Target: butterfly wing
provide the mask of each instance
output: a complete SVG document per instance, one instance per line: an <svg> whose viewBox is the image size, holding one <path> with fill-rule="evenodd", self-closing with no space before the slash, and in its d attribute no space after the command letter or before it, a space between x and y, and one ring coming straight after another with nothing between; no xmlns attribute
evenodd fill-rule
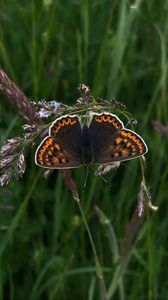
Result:
<svg viewBox="0 0 168 300"><path fill-rule="evenodd" d="M123 124L118 117L112 114L106 113L96 114L94 115L89 128L93 143L93 156L94 162L102 163L109 163L117 161L122 161L132 159L144 155L148 151L145 143L139 135L132 131L128 129L124 128Z"/></svg>
<svg viewBox="0 0 168 300"><path fill-rule="evenodd" d="M35 155L35 160L36 164L42 167L52 169L66 169L79 167L82 163L81 158L81 128L79 120L76 116L72 116L66 115L66 116L59 118L51 125L49 131L49 135L41 143L37 149Z"/></svg>
<svg viewBox="0 0 168 300"><path fill-rule="evenodd" d="M81 152L81 127L80 122L78 117L74 115L66 115L57 119L56 119L50 127L49 131L49 135L52 136L63 143L66 147L70 149L74 152L79 156Z"/></svg>

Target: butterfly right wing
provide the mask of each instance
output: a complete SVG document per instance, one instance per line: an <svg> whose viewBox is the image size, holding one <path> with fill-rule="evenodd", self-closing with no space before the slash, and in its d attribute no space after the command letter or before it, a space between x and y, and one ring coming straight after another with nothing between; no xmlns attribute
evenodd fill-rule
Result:
<svg viewBox="0 0 168 300"><path fill-rule="evenodd" d="M116 133L112 138L111 136L111 141L109 142L101 148L99 150L96 154L95 157L95 162L97 162L103 164L124 161L139 157L147 153L148 149L143 139L136 133L131 130L124 128Z"/></svg>
<svg viewBox="0 0 168 300"><path fill-rule="evenodd" d="M95 113L92 118L89 128L93 147L94 154L98 154L100 150L106 146L111 140L111 138L115 135L117 131L121 130L124 126L121 120L115 115L114 115L110 113L104 112L102 113Z"/></svg>
<svg viewBox="0 0 168 300"><path fill-rule="evenodd" d="M142 138L138 134L131 130L125 128L121 120L116 116L106 112L98 114L94 114L89 128L92 139L93 147L93 158L94 162L100 163L102 164L128 160L144 155L148 150L146 145Z"/></svg>

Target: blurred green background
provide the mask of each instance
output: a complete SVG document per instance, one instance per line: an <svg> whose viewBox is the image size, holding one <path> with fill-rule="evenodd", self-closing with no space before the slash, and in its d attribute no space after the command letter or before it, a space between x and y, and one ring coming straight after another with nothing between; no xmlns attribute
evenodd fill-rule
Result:
<svg viewBox="0 0 168 300"><path fill-rule="evenodd" d="M125 103L129 112L139 121L136 130L145 140L149 149L147 156L146 181L152 195L152 202L160 208L157 213L146 210L123 272L114 278L117 265L116 260L120 253L120 248L128 223L137 204L141 180L140 162L138 159L123 163L121 167L107 176L109 185L91 171L85 192L83 190L86 171L83 167L73 171L73 176L77 184L83 208L104 273L104 279L109 299L132 300L137 299L141 300L168 299L168 200L168 192L167 139L152 127L152 121L157 120L166 125L168 113L168 102L167 98L168 86L167 74L168 70L167 48L168 44L168 1L137 0L133 1L121 0L70 1L0 0L0 64L13 81L18 84L29 98L37 101L43 98L49 100L55 99L66 104L74 104L78 96L76 88L80 82L88 84L94 97L110 98L115 97ZM93 300L102 299L95 271L94 257L86 230L79 210L61 175L55 171L46 180L41 175L41 169L34 164L35 147L28 156L26 174L18 181L14 180L6 187L0 189L0 299L20 300L25 299L35 300L39 299L60 300ZM0 96L0 135L2 141L21 134L23 123L3 96ZM95 205L99 207L111 223L103 223L95 211ZM113 291L115 281L116 287Z"/></svg>

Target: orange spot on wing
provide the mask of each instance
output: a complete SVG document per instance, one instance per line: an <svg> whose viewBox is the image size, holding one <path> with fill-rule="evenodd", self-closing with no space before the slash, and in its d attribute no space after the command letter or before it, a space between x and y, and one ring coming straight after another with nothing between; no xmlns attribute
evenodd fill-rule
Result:
<svg viewBox="0 0 168 300"><path fill-rule="evenodd" d="M115 140L118 145L122 140L119 136L118 138L115 139L117 140Z"/></svg>
<svg viewBox="0 0 168 300"><path fill-rule="evenodd" d="M122 150L122 156L128 156L128 151L129 150L126 149Z"/></svg>
<svg viewBox="0 0 168 300"><path fill-rule="evenodd" d="M120 125L116 120L114 117L111 122L116 129L117 129L121 126Z"/></svg>
<svg viewBox="0 0 168 300"><path fill-rule="evenodd" d="M101 117L100 116L96 116L95 120L99 123L103 122L102 121Z"/></svg>
<svg viewBox="0 0 168 300"><path fill-rule="evenodd" d="M53 161L56 165L57 164L59 163L59 159L57 157L53 157Z"/></svg>
<svg viewBox="0 0 168 300"><path fill-rule="evenodd" d="M113 117L111 116L108 117L110 123L114 122L113 121Z"/></svg>
<svg viewBox="0 0 168 300"><path fill-rule="evenodd" d="M103 122L107 122L108 120L106 115L104 116L102 116L102 120Z"/></svg>
<svg viewBox="0 0 168 300"><path fill-rule="evenodd" d="M141 154L142 153L143 153L144 146L142 141L141 140L136 134L136 133L129 132L123 131L120 132L120 133L124 138L125 136L124 141L126 144L127 142L127 147L133 146L131 142L131 141L135 143L137 146Z"/></svg>
<svg viewBox="0 0 168 300"><path fill-rule="evenodd" d="M55 134L57 134L62 127L69 125L73 125L77 122L76 119L77 118L66 117L68 118L64 118L57 121L53 126L54 127L51 127L52 132Z"/></svg>
<svg viewBox="0 0 168 300"><path fill-rule="evenodd" d="M120 134L125 137L127 137L128 136L126 132L125 131L121 131Z"/></svg>
<svg viewBox="0 0 168 300"><path fill-rule="evenodd" d="M76 123L76 119L75 118L71 118L70 120L70 124L73 125Z"/></svg>
<svg viewBox="0 0 168 300"><path fill-rule="evenodd" d="M64 126L64 120L60 120L58 124L59 124L60 128Z"/></svg>
<svg viewBox="0 0 168 300"><path fill-rule="evenodd" d="M131 145L131 143L129 141L127 144L127 147L130 147Z"/></svg>
<svg viewBox="0 0 168 300"><path fill-rule="evenodd" d="M114 152L114 158L116 158L120 155L119 154L118 152Z"/></svg>
<svg viewBox="0 0 168 300"><path fill-rule="evenodd" d="M61 162L64 163L66 163L66 159L64 158L62 158Z"/></svg>
<svg viewBox="0 0 168 300"><path fill-rule="evenodd" d="M50 138L45 141L44 142L41 146L41 149L40 147L38 154L37 152L37 156L40 162L43 164L43 156L47 149L51 146L53 141L52 138Z"/></svg>
<svg viewBox="0 0 168 300"><path fill-rule="evenodd" d="M61 149L59 145L57 144L55 144L54 147L58 150L60 150Z"/></svg>
<svg viewBox="0 0 168 300"><path fill-rule="evenodd" d="M68 119L65 119L64 123L65 121L65 125L68 125L70 122L70 118L66 118Z"/></svg>
<svg viewBox="0 0 168 300"><path fill-rule="evenodd" d="M65 158L65 155L64 154L60 152L59 155L59 157L64 158Z"/></svg>

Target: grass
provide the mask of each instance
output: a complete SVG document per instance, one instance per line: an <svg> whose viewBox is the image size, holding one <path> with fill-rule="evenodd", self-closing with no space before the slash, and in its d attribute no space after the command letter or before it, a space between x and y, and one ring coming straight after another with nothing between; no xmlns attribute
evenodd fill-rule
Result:
<svg viewBox="0 0 168 300"><path fill-rule="evenodd" d="M88 224L102 271L108 299L132 300L136 299L151 300L167 299L168 280L167 271L167 230L168 226L167 209L167 138L153 128L152 121L157 120L166 125L168 119L167 80L168 61L167 52L168 19L167 12L168 1L118 1L96 0L91 2L87 1L11 1L0 1L0 63L12 80L19 85L28 97L37 101L43 98L48 100L55 99L66 104L73 104L78 96L76 88L81 81L89 85L95 97L116 97L126 104L129 112L139 121L135 129L145 140L149 148L145 173L146 181L152 195L152 202L160 207L157 214L146 208L144 217L135 235L135 239L128 252L123 240L136 206L142 177L140 163L138 159L124 163L115 171L106 176L110 185L106 183L91 170L85 192L82 191L86 172L83 167L73 171L73 176L78 188L81 200L81 206ZM27 158L27 168L23 178L18 181L14 180L0 191L0 299L18 300L27 299L33 300L44 299L54 300L87 299L105 299L105 295L101 294L96 274L94 255L83 219L78 206L65 184L61 174L55 172L45 180L42 176L41 171L34 163L35 146ZM21 134L23 123L2 95L0 105L0 135L2 140ZM122 250L125 260L117 262Z"/></svg>

